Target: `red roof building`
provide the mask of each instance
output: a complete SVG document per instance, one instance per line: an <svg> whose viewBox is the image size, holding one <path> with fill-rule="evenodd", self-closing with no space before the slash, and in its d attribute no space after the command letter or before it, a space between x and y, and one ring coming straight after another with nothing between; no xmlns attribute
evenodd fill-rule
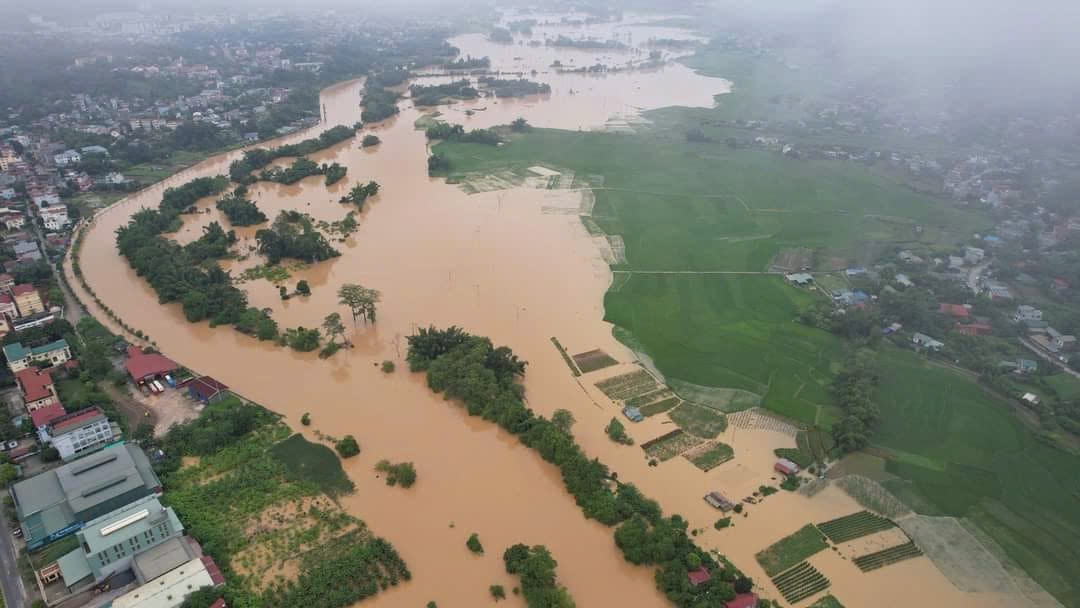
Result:
<svg viewBox="0 0 1080 608"><path fill-rule="evenodd" d="M799 473L800 467L795 463L785 458L781 458L774 464L774 470L784 475L793 475Z"/></svg>
<svg viewBox="0 0 1080 608"><path fill-rule="evenodd" d="M735 598L725 603L725 608L753 608L757 605L758 597L753 593L743 593L741 594L737 594Z"/></svg>
<svg viewBox="0 0 1080 608"><path fill-rule="evenodd" d="M693 586L698 586L710 580L711 576L708 570L703 566L702 566L694 570L689 571L687 574L689 581Z"/></svg>
<svg viewBox="0 0 1080 608"><path fill-rule="evenodd" d="M35 428L40 428L49 424L55 420L68 415L61 403L57 402L35 410L30 413L31 418Z"/></svg>
<svg viewBox="0 0 1080 608"><path fill-rule="evenodd" d="M970 312L967 307L959 304L953 304L941 303L939 306L939 314L946 314L958 318L966 318L970 316Z"/></svg>
<svg viewBox="0 0 1080 608"><path fill-rule="evenodd" d="M30 412L58 401L51 376L49 372L32 368L28 368L16 372L15 377L24 398L26 409Z"/></svg>
<svg viewBox="0 0 1080 608"><path fill-rule="evenodd" d="M90 407L67 415L51 422L52 432L54 436L62 434L72 429L82 426L89 421L104 416L101 410L96 407Z"/></svg>
<svg viewBox="0 0 1080 608"><path fill-rule="evenodd" d="M992 331L992 326L985 323L972 323L968 324L956 323L954 328L957 333L968 336L978 336L989 335Z"/></svg>
<svg viewBox="0 0 1080 608"><path fill-rule="evenodd" d="M127 359L124 364L126 369L133 380L138 382L175 371L179 367L176 363L164 356L156 353L145 353L136 346L130 345L127 351Z"/></svg>
<svg viewBox="0 0 1080 608"><path fill-rule="evenodd" d="M17 297L21 295L24 295L35 292L34 286L29 284L19 284L12 287L12 293Z"/></svg>
<svg viewBox="0 0 1080 608"><path fill-rule="evenodd" d="M226 582L219 568L210 555L203 555L201 560L207 572L215 586L222 585Z"/></svg>
<svg viewBox="0 0 1080 608"><path fill-rule="evenodd" d="M187 389L189 396L205 403L213 403L221 399L227 394L228 386L208 376L204 376L187 382L183 387Z"/></svg>

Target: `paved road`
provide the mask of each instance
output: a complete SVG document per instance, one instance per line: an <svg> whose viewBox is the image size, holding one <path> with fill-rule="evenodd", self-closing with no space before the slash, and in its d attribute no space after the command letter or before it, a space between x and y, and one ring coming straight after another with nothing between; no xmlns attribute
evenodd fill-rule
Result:
<svg viewBox="0 0 1080 608"><path fill-rule="evenodd" d="M50 265L55 276L60 289L64 297L64 318L74 326L80 319L86 315L63 279L62 273L62 269L58 269ZM36 223L36 216L29 222L32 227L33 233L43 254L45 250L44 244L45 240L41 227Z"/></svg>
<svg viewBox="0 0 1080 608"><path fill-rule="evenodd" d="M0 508L0 587L6 607L22 607L29 606L25 587L18 570L17 557L13 539L10 533L10 526L4 512Z"/></svg>

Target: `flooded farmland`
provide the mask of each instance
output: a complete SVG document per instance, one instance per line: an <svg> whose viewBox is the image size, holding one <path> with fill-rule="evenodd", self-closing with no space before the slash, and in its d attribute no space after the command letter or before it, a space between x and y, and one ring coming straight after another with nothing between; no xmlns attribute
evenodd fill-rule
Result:
<svg viewBox="0 0 1080 608"><path fill-rule="evenodd" d="M578 209L586 193L572 189L511 188L471 194L426 174L427 141L413 123L422 113L404 99L400 115L362 131L378 133L382 144L361 150L358 137L310 156L316 162L337 162L348 167L348 179L328 189L319 175L288 187L262 181L251 188L251 198L270 217L291 208L328 222L342 219L350 207L336 202L352 183L375 179L383 188L358 217L359 229L337 247L343 256L293 271L288 284L307 279L313 294L282 301L269 280L244 282L252 306L271 309L279 325L316 327L329 312L347 312L336 303L338 286L357 282L383 292L377 325L349 327L349 338L356 346L327 360L262 343L231 330L187 323L178 305L163 306L115 250L114 233L140 207L157 207L164 189L200 176L225 173L238 152L213 158L110 207L85 226L80 263L85 279L104 303L129 325L147 333L165 353L193 369L213 375L242 395L284 415L293 427L305 411L313 418L304 434L355 435L364 451L343 464L358 489L342 505L396 546L414 574L413 581L366 602L375 606L421 606L433 599L443 608L475 606L489 601L489 584L516 585L503 571L502 549L517 542L546 545L559 563L558 574L580 606L666 606L649 570L628 565L616 549L610 529L584 518L553 467L490 423L473 418L430 392L421 375L405 372L405 337L421 326L457 325L510 347L529 363L525 384L529 407L546 416L559 407L571 410L577 420L573 432L584 450L699 529L698 543L723 553L752 576L765 596L780 598L752 556L758 551L809 522L819 522L862 509L835 486L811 498L785 491L747 509L731 530L713 530L717 513L700 498L720 485L735 498L745 496L772 479L773 448L794 446L794 437L783 431L731 425L721 438L736 449L736 458L706 473L679 457L650 468L640 449L611 443L602 430L619 409L593 386L590 374L575 379L550 339L556 336L571 354L599 348L625 363L637 357L612 337L611 326L603 322L603 295L613 279L606 260L576 214L550 211ZM550 95L516 100L479 99L442 108L443 119L473 128L504 124L523 116L534 126L570 129L632 128L641 110L674 105L709 106L731 83L701 76L677 63L605 74L558 73L550 65L620 64L641 59L642 49L596 51L524 44L498 45L472 33L450 40L466 54L491 57L493 70L519 73L552 86ZM810 560L833 581L831 591L849 606L1006 606L1016 600L1010 593L962 593L924 557L864 575L839 553L827 551ZM360 81L334 85L323 92L325 127L359 121ZM382 458L414 461L420 479L411 490L388 489L372 468ZM599 29L590 35L615 37L634 46L651 38L685 35L677 30L639 26ZM193 239L209 221L227 222L207 199L199 205L208 212L188 218L177 239ZM657 417L628 429L639 444L667 431ZM489 550L485 556L469 555L463 543L475 531ZM242 245L253 243L254 228L236 230ZM538 40L569 27L535 28ZM379 362L395 360L398 372L382 373ZM259 261L254 258L231 266L234 275Z"/></svg>

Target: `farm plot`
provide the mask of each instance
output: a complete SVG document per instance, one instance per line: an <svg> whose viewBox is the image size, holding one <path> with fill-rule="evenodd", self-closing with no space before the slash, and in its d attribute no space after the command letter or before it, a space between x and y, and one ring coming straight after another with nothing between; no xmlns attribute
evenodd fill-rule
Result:
<svg viewBox="0 0 1080 608"><path fill-rule="evenodd" d="M902 545L891 547L881 551L854 558L853 562L864 572L867 572L909 559L921 556L922 552L913 542L909 542Z"/></svg>
<svg viewBox="0 0 1080 608"><path fill-rule="evenodd" d="M641 413L646 416L652 416L669 410L678 405L681 401L676 397L671 397L650 403L640 408Z"/></svg>
<svg viewBox="0 0 1080 608"><path fill-rule="evenodd" d="M656 390L660 388L654 377L646 371L640 370L612 377L595 383L596 387L613 400L624 401Z"/></svg>
<svg viewBox="0 0 1080 608"><path fill-rule="evenodd" d="M730 460L734 457L734 452L730 445L717 441L712 441L699 446L683 453L684 457L701 470L706 472Z"/></svg>
<svg viewBox="0 0 1080 608"><path fill-rule="evenodd" d="M808 608L844 608L843 604L832 595L825 595Z"/></svg>
<svg viewBox="0 0 1080 608"><path fill-rule="evenodd" d="M700 445L702 440L684 432L680 429L668 433L642 444L641 447L648 457L664 461L668 460Z"/></svg>
<svg viewBox="0 0 1080 608"><path fill-rule="evenodd" d="M643 407L651 403L664 400L675 396L668 388L662 388L661 389L653 391L625 400L625 405L633 407Z"/></svg>
<svg viewBox="0 0 1080 608"><path fill-rule="evenodd" d="M882 531L890 529L896 526L895 522L865 510L816 525L832 542L839 544Z"/></svg>
<svg viewBox="0 0 1080 608"><path fill-rule="evenodd" d="M811 524L808 524L796 532L778 541L754 556L768 575L773 576L785 571L792 566L827 548L828 544L820 531Z"/></svg>
<svg viewBox="0 0 1080 608"><path fill-rule="evenodd" d="M807 562L804 561L779 575L772 578L773 582L777 587L784 599L790 603L795 604L829 587L831 583L823 574Z"/></svg>
<svg viewBox="0 0 1080 608"><path fill-rule="evenodd" d="M669 413L669 417L683 430L700 438L711 439L716 437L726 429L727 423L724 414L703 406L684 402Z"/></svg>
<svg viewBox="0 0 1080 608"><path fill-rule="evenodd" d="M799 247L780 250L770 263L770 270L786 272L795 272L810 268L813 260L813 252L810 248Z"/></svg>
<svg viewBox="0 0 1080 608"><path fill-rule="evenodd" d="M618 364L619 362L602 350L598 349L594 349L586 352L573 355L573 359L581 373L587 373L608 367Z"/></svg>

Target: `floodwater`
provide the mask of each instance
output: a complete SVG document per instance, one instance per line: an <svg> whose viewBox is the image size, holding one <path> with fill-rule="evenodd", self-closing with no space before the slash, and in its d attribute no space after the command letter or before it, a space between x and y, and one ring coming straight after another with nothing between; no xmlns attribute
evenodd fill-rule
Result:
<svg viewBox="0 0 1080 608"><path fill-rule="evenodd" d="M729 556L757 581L766 596L779 597L752 557L755 552L810 521L821 521L859 510L853 501L832 488L811 500L785 492L771 497L728 531L712 530L717 515L700 497L718 486L739 497L770 481L773 448L794 445L790 436L778 432L728 429L724 438L736 448L736 459L705 475L680 457L650 468L638 447L616 446L602 431L618 410L584 378L574 379L549 339L555 335L572 353L600 347L625 362L634 356L612 338L610 326L602 321L602 299L612 275L576 215L542 213L544 206L576 206L580 192L516 189L471 195L426 175L426 140L412 125L420 113L405 100L400 115L372 128L384 142L371 150L359 149L359 137L312 156L313 160L348 165L348 178L328 191L319 175L288 187L260 182L252 197L271 219L282 209L298 209L324 221L340 220L350 208L335 201L355 182L376 179L384 188L359 217L359 230L338 246L343 256L294 273L287 283L307 279L313 295L281 302L275 287L265 280L244 283L254 306L271 308L280 326L318 326L329 312L349 313L335 301L339 285L356 282L383 292L376 326L349 328L354 347L327 360L260 343L231 330L187 323L177 305L164 306L115 251L114 233L138 208L158 205L163 189L199 176L224 173L236 153L215 157L109 208L87 225L81 256L84 276L101 299L130 325L149 334L163 351L194 370L213 375L242 395L285 415L304 434L356 435L363 454L343 463L358 489L342 503L400 550L415 579L366 603L375 606L421 606L433 599L443 608L470 607L489 602L489 584L517 585L503 570L501 551L516 542L547 545L558 561L558 576L580 606L668 606L654 587L652 571L626 564L614 545L611 529L586 520L564 489L557 470L490 423L471 418L427 389L422 376L405 371L405 337L421 325L457 325L511 347L529 363L525 385L530 406L544 415L565 407L577 417L574 434L587 452L703 531L698 541ZM538 127L599 128L613 115L668 105L711 105L713 96L729 90L727 81L702 77L677 64L657 69L595 76L546 72L535 77L554 88L544 99L497 102L481 100L442 111L471 128L506 123L521 115ZM824 554L821 567L847 606L929 605L988 606L1001 599L960 593L924 558L862 576L852 564ZM466 54L491 56L497 69L518 69L532 62L540 72L555 57L579 63L593 52L493 45L474 35L453 40ZM359 120L359 81L329 87L322 93L328 119L320 128ZM409 490L387 487L372 470L377 459L414 461L419 481ZM201 225L219 217L209 201L202 202L211 212L188 219L180 240L194 238ZM639 443L666 429L651 421L628 429ZM488 553L474 557L463 545L470 533L477 532ZM377 365L386 358L397 362L398 371L385 375ZM311 412L311 429L295 424L304 412ZM637 27L634 41L650 38L649 28ZM461 110L469 105L487 108L467 118Z"/></svg>

